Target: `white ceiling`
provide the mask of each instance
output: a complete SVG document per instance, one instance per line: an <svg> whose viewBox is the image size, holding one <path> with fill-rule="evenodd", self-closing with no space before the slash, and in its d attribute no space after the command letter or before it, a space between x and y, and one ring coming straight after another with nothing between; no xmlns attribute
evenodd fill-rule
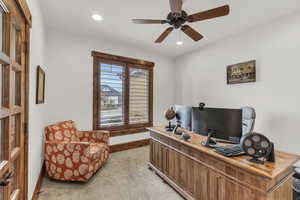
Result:
<svg viewBox="0 0 300 200"><path fill-rule="evenodd" d="M43 0L41 1L44 16L48 27L72 33L90 36L108 40L112 40L145 48L170 56L177 56L201 47L205 45L250 28L256 25L265 23L280 17L300 10L300 0L198 0L184 0L183 9L190 14L209 9L226 4L230 4L231 12L229 16L214 19L190 24L194 28L204 35L204 38L198 42L193 41L178 30L174 31L162 44L155 44L154 41L169 25L140 25L131 23L131 18L140 18L165 19L170 10L168 0ZM100 22L96 22L91 19L92 13L99 13L104 17L104 21ZM181 46L176 46L176 42L180 37L185 44Z"/></svg>

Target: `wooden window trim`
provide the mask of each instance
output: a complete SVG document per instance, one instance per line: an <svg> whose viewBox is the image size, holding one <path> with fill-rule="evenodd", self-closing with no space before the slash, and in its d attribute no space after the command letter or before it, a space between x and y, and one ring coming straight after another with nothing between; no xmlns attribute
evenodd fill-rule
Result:
<svg viewBox="0 0 300 200"><path fill-rule="evenodd" d="M93 130L107 130L111 131L111 137L138 133L147 131L145 127L149 127L153 126L153 70L155 63L147 61L131 58L120 56L113 55L100 52L92 51L93 63ZM125 74L124 87L128 94L125 94L124 98L126 103L125 104L123 112L124 112L124 119L125 125L120 126L104 127L98 127L99 116L99 112L101 109L101 103L99 106L99 84L100 80L98 74L98 67L102 60L107 63L116 64L124 67L125 71L124 72ZM148 104L149 110L149 122L140 124L128 124L129 118L129 75L129 68L133 68L149 70L149 106Z"/></svg>
<svg viewBox="0 0 300 200"><path fill-rule="evenodd" d="M115 55L103 53L103 52L92 51L92 56L95 57L103 59L125 63L130 64L146 66L152 68L155 66L155 63L147 61L131 58Z"/></svg>

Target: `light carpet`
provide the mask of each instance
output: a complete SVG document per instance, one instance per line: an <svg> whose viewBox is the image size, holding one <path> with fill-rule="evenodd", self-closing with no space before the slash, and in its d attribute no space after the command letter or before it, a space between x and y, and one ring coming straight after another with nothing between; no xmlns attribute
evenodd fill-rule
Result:
<svg viewBox="0 0 300 200"><path fill-rule="evenodd" d="M154 172L149 170L147 164L149 160L149 146L120 152L111 154L111 156L107 164L94 175L88 183L75 183L55 181L45 178L41 189L41 193L39 196L39 200L182 200L184 199L168 185L163 182Z"/></svg>

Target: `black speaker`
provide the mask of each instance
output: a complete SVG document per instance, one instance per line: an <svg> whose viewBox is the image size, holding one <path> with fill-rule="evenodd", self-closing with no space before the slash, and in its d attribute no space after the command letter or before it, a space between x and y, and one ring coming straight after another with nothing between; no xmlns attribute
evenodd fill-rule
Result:
<svg viewBox="0 0 300 200"><path fill-rule="evenodd" d="M249 161L252 162L260 164L264 164L265 161L275 162L274 145L267 137L259 133L252 132L254 133L249 133L244 135L241 140L241 147L246 154L252 157Z"/></svg>

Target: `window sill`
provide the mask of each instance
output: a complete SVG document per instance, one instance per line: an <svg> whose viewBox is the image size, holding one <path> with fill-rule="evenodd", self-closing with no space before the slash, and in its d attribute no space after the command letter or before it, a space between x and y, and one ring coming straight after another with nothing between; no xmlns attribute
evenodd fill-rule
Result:
<svg viewBox="0 0 300 200"><path fill-rule="evenodd" d="M147 127L152 127L153 125L152 123L148 123L148 124L139 125L135 125L135 127L111 127L99 128L96 130L106 130L110 131L110 135L111 137L122 136L127 135L140 133L147 132Z"/></svg>

